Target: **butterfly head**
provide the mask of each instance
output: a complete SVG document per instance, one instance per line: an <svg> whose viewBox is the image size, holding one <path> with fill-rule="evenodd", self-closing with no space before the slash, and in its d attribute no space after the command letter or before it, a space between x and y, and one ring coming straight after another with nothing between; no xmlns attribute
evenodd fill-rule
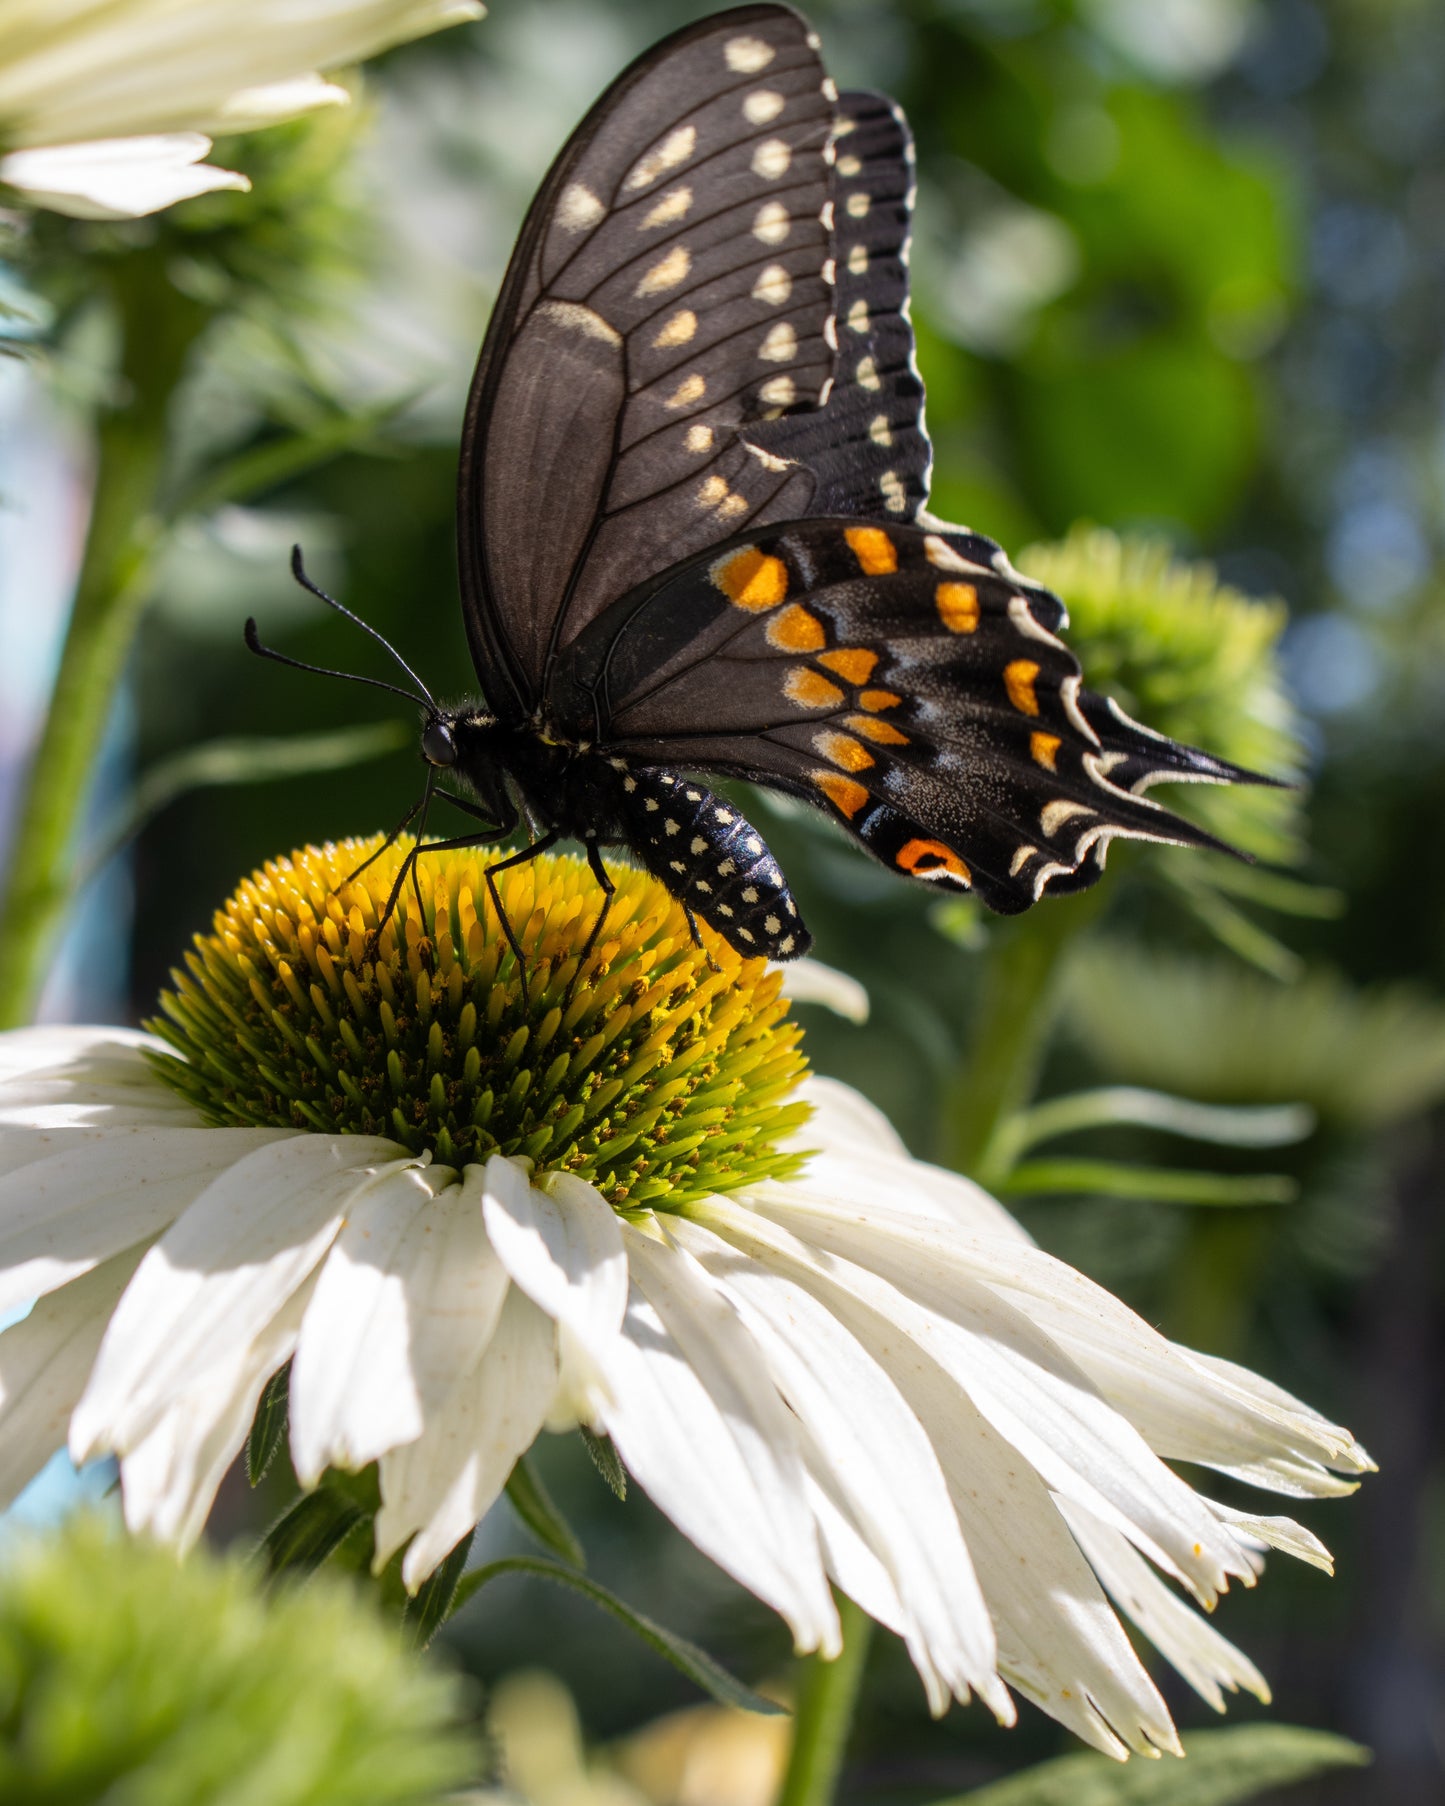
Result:
<svg viewBox="0 0 1445 1806"><path fill-rule="evenodd" d="M421 743L422 754L428 765L437 769L447 769L456 765L459 757L459 750L451 722L439 715L433 715L427 719L422 730Z"/></svg>

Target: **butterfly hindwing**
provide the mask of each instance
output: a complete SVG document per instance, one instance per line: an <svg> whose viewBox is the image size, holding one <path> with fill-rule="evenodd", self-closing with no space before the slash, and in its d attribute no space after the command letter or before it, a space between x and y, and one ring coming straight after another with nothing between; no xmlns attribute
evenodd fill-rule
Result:
<svg viewBox="0 0 1445 1806"><path fill-rule="evenodd" d="M619 595L666 567L752 524L806 513L814 478L783 458L751 449L738 430L781 407L816 405L832 371L832 291L824 274L832 243L824 217L831 175L827 152L836 102L805 21L785 6L754 6L715 16L672 36L628 69L593 108L554 164L526 220L478 362L464 430L459 485L459 530L463 591L474 658L491 694L500 675L513 693L492 703L528 714L543 689L549 658Z"/></svg>
<svg viewBox="0 0 1445 1806"><path fill-rule="evenodd" d="M816 802L895 871L977 893L992 908L1008 913L1027 907L1048 889L1078 888L1097 877L1110 839L1120 836L1214 846L1212 838L1141 795L1151 781L1170 776L1219 781L1241 776L1234 768L1151 734L1081 687L1080 667L1057 635L1065 613L1057 598L1014 572L997 548L977 535L839 519L790 522L700 558L596 622L566 658L557 704L577 713L571 727L636 765L673 766L747 778Z"/></svg>

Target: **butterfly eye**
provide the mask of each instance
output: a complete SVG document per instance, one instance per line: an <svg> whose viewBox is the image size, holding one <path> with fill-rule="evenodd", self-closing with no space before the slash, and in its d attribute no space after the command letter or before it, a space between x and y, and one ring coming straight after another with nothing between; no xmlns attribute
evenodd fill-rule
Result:
<svg viewBox="0 0 1445 1806"><path fill-rule="evenodd" d="M457 748L450 726L440 719L432 719L424 728L421 744L423 755L429 764L435 767L452 767L457 761Z"/></svg>

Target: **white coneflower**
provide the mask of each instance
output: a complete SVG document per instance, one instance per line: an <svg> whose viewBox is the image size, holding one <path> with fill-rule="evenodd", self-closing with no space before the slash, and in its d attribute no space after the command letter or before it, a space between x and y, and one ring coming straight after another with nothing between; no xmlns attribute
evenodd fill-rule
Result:
<svg viewBox="0 0 1445 1806"><path fill-rule="evenodd" d="M85 218L142 216L211 189L248 187L245 176L203 163L213 135L253 130L350 97L317 72L362 60L393 44L483 15L480 0L192 0L181 6L159 0L0 0L0 150L0 180L34 204Z"/></svg>
<svg viewBox="0 0 1445 1806"><path fill-rule="evenodd" d="M386 929L373 932L401 852L344 881L368 846L352 843L272 862L233 896L163 1002L162 1040L123 1031L38 1029L0 1038L0 1309L39 1296L31 1316L0 1336L0 1483L12 1493L67 1435L74 1457L119 1456L127 1520L185 1543L196 1536L271 1375L290 1359L290 1454L304 1486L328 1468L379 1464L378 1563L404 1547L403 1578L415 1588L477 1522L539 1430L581 1421L609 1434L630 1471L686 1536L787 1620L799 1649L836 1653L840 1632L829 1580L905 1639L935 1712L974 1690L1007 1722L1014 1688L1109 1754L1179 1748L1169 1715L1108 1602L1112 1599L1208 1699L1263 1679L1183 1598L1211 1607L1233 1578L1253 1585L1266 1543L1327 1566L1311 1533L1283 1518L1250 1516L1199 1495L1165 1463L1186 1460L1292 1495L1342 1493L1370 1462L1350 1436L1250 1372L1170 1344L1103 1290L1036 1248L999 1205L966 1180L912 1160L876 1110L844 1086L808 1077L775 973L711 940L715 970L692 944L680 908L640 872L623 872L602 945L577 969L598 894L583 863L544 858L506 874L502 899L528 958L527 989L485 894L477 855L434 853L420 864L423 915L407 890Z"/></svg>

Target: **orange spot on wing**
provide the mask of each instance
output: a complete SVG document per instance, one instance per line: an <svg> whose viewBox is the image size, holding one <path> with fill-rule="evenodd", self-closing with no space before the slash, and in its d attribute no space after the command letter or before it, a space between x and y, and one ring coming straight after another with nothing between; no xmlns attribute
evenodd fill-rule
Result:
<svg viewBox="0 0 1445 1806"><path fill-rule="evenodd" d="M818 650L826 644L826 635L822 624L801 605L795 603L789 605L767 622L766 637L769 643L779 649L795 652L809 652Z"/></svg>
<svg viewBox="0 0 1445 1806"><path fill-rule="evenodd" d="M938 840L915 838L905 843L895 855L895 862L899 868L916 877L928 879L946 876L956 878L967 884L971 884L971 871L964 861L949 847Z"/></svg>
<svg viewBox="0 0 1445 1806"><path fill-rule="evenodd" d="M845 528L845 538L865 574L872 575L895 572L898 567L898 553L890 537L883 529L870 527Z"/></svg>
<svg viewBox="0 0 1445 1806"><path fill-rule="evenodd" d="M841 768L851 771L859 771L867 769L875 763L874 758L859 741L847 734L831 731L825 731L814 735L813 742L815 750Z"/></svg>
<svg viewBox="0 0 1445 1806"><path fill-rule="evenodd" d="M889 709L898 705L903 699L896 693L880 689L870 689L862 692L859 697L859 702L864 709L875 712Z"/></svg>
<svg viewBox="0 0 1445 1806"><path fill-rule="evenodd" d="M1056 756L1062 742L1061 737L1035 730L1030 737L1030 753L1034 761L1042 767L1052 773L1056 772Z"/></svg>
<svg viewBox="0 0 1445 1806"><path fill-rule="evenodd" d="M1040 710L1034 687L1040 668L1036 662L1029 660L1017 660L1009 662L1004 671L1004 679L1010 703L1020 712L1030 716L1039 716Z"/></svg>
<svg viewBox="0 0 1445 1806"><path fill-rule="evenodd" d="M980 609L976 587L965 582L945 581L936 585L935 598L938 614L947 630L956 634L970 634L976 631L980 621Z"/></svg>
<svg viewBox="0 0 1445 1806"><path fill-rule="evenodd" d="M711 581L736 605L754 611L763 611L775 607L785 599L788 587L788 570L781 559L761 552L755 547L746 547L718 561L710 570Z"/></svg>
<svg viewBox="0 0 1445 1806"><path fill-rule="evenodd" d="M843 691L819 674L805 667L794 667L788 674L783 686L785 695L795 703L808 708L821 708L835 706L845 700Z"/></svg>
<svg viewBox="0 0 1445 1806"><path fill-rule="evenodd" d="M867 682L878 661L878 655L863 648L841 648L821 654L818 662L841 676L851 684L860 685Z"/></svg>
<svg viewBox="0 0 1445 1806"><path fill-rule="evenodd" d="M845 726L854 732L878 744L899 745L908 745L908 736L890 724L867 715L853 715L846 718Z"/></svg>
<svg viewBox="0 0 1445 1806"><path fill-rule="evenodd" d="M866 788L854 780L833 772L815 771L810 774L812 781L844 815L852 820L867 803L869 798Z"/></svg>

